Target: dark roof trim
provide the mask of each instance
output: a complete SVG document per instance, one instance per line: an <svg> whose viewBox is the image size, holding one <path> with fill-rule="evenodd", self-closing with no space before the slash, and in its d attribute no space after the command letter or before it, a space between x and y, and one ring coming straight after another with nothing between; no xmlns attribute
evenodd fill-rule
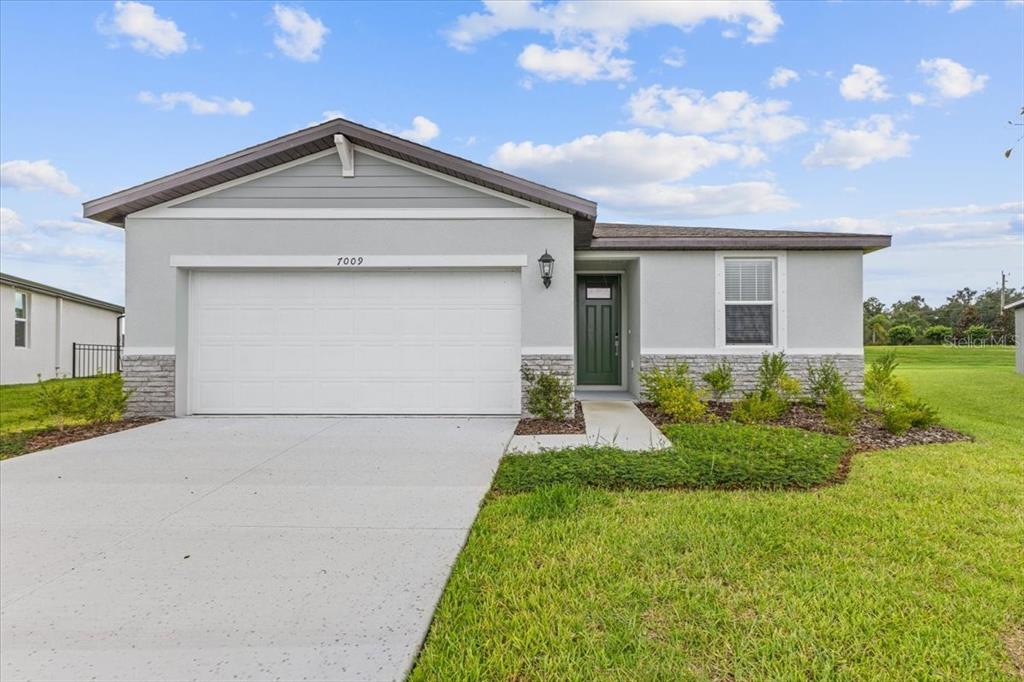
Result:
<svg viewBox="0 0 1024 682"><path fill-rule="evenodd" d="M579 218L592 220L596 218L597 205L592 201L548 187L376 130L339 118L274 139L146 183L83 203L83 217L123 227L125 215L321 151L334 147L333 135L344 134L352 143L432 170L538 204L569 213Z"/></svg>
<svg viewBox="0 0 1024 682"><path fill-rule="evenodd" d="M593 250L712 250L716 249L783 250L861 250L865 253L889 247L891 243L891 236L879 234L857 234L822 232L781 231L749 229L686 227L680 226L597 223L594 229L594 235L588 244L578 248Z"/></svg>
<svg viewBox="0 0 1024 682"><path fill-rule="evenodd" d="M0 285L8 285L20 289L45 294L121 314L124 314L124 307L89 297L4 273L0 273Z"/></svg>

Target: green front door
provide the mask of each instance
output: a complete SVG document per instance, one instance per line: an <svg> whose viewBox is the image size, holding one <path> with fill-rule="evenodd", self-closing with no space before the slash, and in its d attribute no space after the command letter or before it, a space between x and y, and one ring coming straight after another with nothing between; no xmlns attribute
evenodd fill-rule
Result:
<svg viewBox="0 0 1024 682"><path fill-rule="evenodd" d="M581 385L619 385L621 364L620 313L620 291L618 275L602 276L579 276L577 287L577 383Z"/></svg>

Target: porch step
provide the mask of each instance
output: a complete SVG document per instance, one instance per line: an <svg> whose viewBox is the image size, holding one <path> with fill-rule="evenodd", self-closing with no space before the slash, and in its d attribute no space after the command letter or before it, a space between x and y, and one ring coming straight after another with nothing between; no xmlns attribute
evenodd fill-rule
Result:
<svg viewBox="0 0 1024 682"><path fill-rule="evenodd" d="M670 442L664 436L630 400L590 400L580 399L586 422L586 434L566 435L514 435L505 451L512 453L534 453L548 450L587 445L610 445L626 450L641 451L662 449L670 446Z"/></svg>

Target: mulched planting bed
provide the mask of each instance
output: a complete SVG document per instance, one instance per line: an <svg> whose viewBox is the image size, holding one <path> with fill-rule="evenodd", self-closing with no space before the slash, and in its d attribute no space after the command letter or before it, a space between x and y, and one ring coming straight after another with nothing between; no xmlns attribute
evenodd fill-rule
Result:
<svg viewBox="0 0 1024 682"><path fill-rule="evenodd" d="M939 444L974 440L969 435L937 425L924 428L912 428L903 434L892 434L884 429L877 415L867 412L847 437L851 442L853 452L899 448L910 445ZM794 403L782 417L769 423L774 425L791 427L819 433L833 434L826 423L819 407ZM659 428L673 422L650 402L637 403L638 408ZM727 420L732 413L732 402L708 402L708 412Z"/></svg>
<svg viewBox="0 0 1024 682"><path fill-rule="evenodd" d="M564 421L539 419L530 417L520 419L515 430L515 435L551 435L574 434L585 434L585 422L581 403L577 400L574 405L574 415L571 419Z"/></svg>
<svg viewBox="0 0 1024 682"><path fill-rule="evenodd" d="M159 417L140 417L111 422L68 426L62 431L55 428L43 430L32 435L27 439L21 454L26 454L97 437L161 421Z"/></svg>

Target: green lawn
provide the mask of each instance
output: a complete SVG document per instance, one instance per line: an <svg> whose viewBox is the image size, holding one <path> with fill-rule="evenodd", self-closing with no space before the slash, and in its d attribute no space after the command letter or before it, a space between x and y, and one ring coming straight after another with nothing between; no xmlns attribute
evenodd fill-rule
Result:
<svg viewBox="0 0 1024 682"><path fill-rule="evenodd" d="M563 484L526 493L490 497L457 561L412 680L531 679L1011 679L1013 667L1003 640L1024 629L1024 378L1013 373L1011 349L959 349L914 347L897 349L903 363L899 370L917 393L940 409L945 424L975 434L977 442L915 447L856 455L847 483L813 491L680 491L614 492Z"/></svg>
<svg viewBox="0 0 1024 682"><path fill-rule="evenodd" d="M53 422L39 419L35 414L34 401L39 389L38 383L0 386L0 459L4 459L21 453L27 440L35 433L54 426ZM78 383L90 382L89 378L58 380Z"/></svg>

